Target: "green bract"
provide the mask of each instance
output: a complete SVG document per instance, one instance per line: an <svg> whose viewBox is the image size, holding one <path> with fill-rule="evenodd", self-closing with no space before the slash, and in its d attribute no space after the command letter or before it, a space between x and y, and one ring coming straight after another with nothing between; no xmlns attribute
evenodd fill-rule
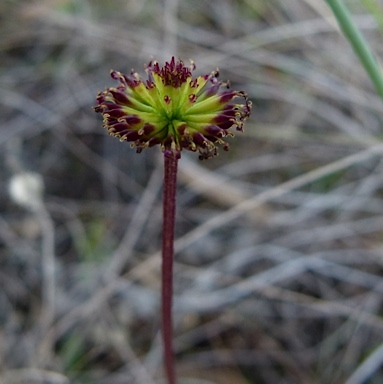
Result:
<svg viewBox="0 0 383 384"><path fill-rule="evenodd" d="M222 138L229 135L234 136L228 129L233 127L242 132L245 120L250 116L251 104L245 92L231 91L227 83L218 81L218 71L204 76L192 77L192 72L195 68L194 62L187 68L181 60L177 60L173 57L163 68L155 61L150 62L145 69L149 79L143 82L137 72L132 71L130 77L115 71L111 71L112 78L119 81L120 85L116 88L109 88L98 94L95 111L102 113L104 120L104 126L112 136L119 137L121 141L130 141L139 153L145 148L160 144L164 151L170 151L179 157L182 148L194 151L199 151L201 159L206 159L217 154L216 142L222 145L226 151L230 147ZM235 97L243 97L243 104L231 103Z"/></svg>

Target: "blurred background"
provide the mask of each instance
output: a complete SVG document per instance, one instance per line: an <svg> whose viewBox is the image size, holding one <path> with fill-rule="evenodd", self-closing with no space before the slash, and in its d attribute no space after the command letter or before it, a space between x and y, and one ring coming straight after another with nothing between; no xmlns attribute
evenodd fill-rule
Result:
<svg viewBox="0 0 383 384"><path fill-rule="evenodd" d="M160 328L160 270L162 155L157 147L138 154L126 144L108 136L102 126L102 118L92 110L98 90L117 84L108 76L111 68L127 73L133 68L144 76L144 65L154 57L162 63L173 55L196 62L198 76L219 68L222 80L230 79L233 89L248 91L254 110L243 133L230 140L231 150L202 163L194 153L182 153L179 174L174 308L176 360L180 384L374 384L383 383L383 222L382 103L323 0L130 0L45 0L37 1L3 0L0 4L0 139L1 151L0 234L0 384L38 383L51 384L163 384ZM347 0L347 6L378 58L383 58L383 0Z"/></svg>

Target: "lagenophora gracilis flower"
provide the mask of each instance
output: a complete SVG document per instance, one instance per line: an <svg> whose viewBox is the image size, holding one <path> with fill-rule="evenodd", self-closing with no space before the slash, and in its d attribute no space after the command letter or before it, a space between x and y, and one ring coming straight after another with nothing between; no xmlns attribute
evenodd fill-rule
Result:
<svg viewBox="0 0 383 384"><path fill-rule="evenodd" d="M118 71L111 70L111 77L120 83L116 88L108 88L98 94L95 110L103 115L104 125L110 135L117 137L122 141L130 141L139 153L145 148L159 144L164 152L169 151L179 157L182 149L200 152L200 159L206 159L217 154L217 143L222 145L225 151L230 147L222 138L233 135L229 128L234 128L238 131L243 131L244 122L250 116L251 104L245 92L231 90L229 84L218 80L218 70L202 76L193 77L191 72L195 70L195 65L192 61L189 66L185 66L184 61L173 58L162 67L155 61L151 61L145 68L148 78L145 82L133 69L129 77ZM235 98L243 98L242 103L234 103Z"/></svg>

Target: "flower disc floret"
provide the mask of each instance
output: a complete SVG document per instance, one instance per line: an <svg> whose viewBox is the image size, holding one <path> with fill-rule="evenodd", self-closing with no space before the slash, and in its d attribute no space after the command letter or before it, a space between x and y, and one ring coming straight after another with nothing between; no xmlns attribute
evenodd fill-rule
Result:
<svg viewBox="0 0 383 384"><path fill-rule="evenodd" d="M117 137L122 141L128 141L140 152L145 148L159 144L164 152L170 151L180 157L182 148L193 151L199 151L201 159L206 159L217 154L217 143L222 145L225 151L229 149L229 145L222 139L228 136L233 136L229 129L234 128L238 131L243 131L243 126L246 120L250 116L251 104L245 92L230 90L229 84L218 81L219 74L218 70L206 75L193 78L192 73L195 69L195 65L192 61L189 66L185 66L184 61L173 58L162 67L156 61L152 61L146 66L147 80L143 81L138 73L133 70L129 77L117 71L111 71L111 77L119 82L119 86L108 88L98 94L95 110L103 115L103 125L110 135ZM243 103L233 103L234 99L239 97L243 99Z"/></svg>

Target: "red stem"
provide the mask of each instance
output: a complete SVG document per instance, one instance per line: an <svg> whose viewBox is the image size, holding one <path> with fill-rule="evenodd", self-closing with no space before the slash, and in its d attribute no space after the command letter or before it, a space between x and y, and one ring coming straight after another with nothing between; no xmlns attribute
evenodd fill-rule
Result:
<svg viewBox="0 0 383 384"><path fill-rule="evenodd" d="M162 246L162 331L164 350L164 362L166 374L168 380L168 384L176 384L174 363L173 342L172 302L173 288L173 267L174 245L175 216L176 208L176 197L177 175L178 156L170 151L166 151L164 155L164 175L163 198L163 223Z"/></svg>

